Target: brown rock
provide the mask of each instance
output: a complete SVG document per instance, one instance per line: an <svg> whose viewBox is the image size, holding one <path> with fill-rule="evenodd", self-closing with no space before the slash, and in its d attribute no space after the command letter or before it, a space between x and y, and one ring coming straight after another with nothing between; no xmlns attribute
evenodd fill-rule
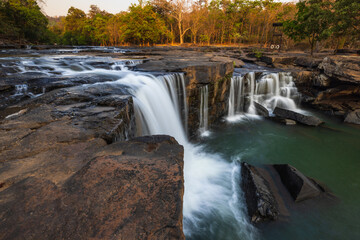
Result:
<svg viewBox="0 0 360 240"><path fill-rule="evenodd" d="M296 65L307 68L315 68L321 63L321 59L316 59L312 57L297 57L295 61L294 62Z"/></svg>
<svg viewBox="0 0 360 240"><path fill-rule="evenodd" d="M2 221L0 223L0 239L7 239L140 239L184 239L182 228L183 165L183 148L171 137L162 136L151 138L142 138L127 142L117 142L101 149L108 155L83 156L83 160L89 162L60 185L37 174L33 177L28 177L0 192L0 213ZM148 151L150 145L157 145L152 151ZM41 164L33 167L41 168ZM51 161L51 155L48 156Z"/></svg>
<svg viewBox="0 0 360 240"><path fill-rule="evenodd" d="M357 63L350 61L352 60L339 59L339 61L337 61L329 57L327 57L319 64L318 68L328 76L341 82L360 83L360 67L358 61Z"/></svg>

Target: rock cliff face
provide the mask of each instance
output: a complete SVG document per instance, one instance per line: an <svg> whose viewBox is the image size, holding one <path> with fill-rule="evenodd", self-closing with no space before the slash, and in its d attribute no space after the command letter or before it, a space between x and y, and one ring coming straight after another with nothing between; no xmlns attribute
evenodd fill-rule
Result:
<svg viewBox="0 0 360 240"><path fill-rule="evenodd" d="M230 90L230 82L233 71L233 66L231 62L226 63L220 63L214 66L196 66L183 69L186 73L186 78L188 83L187 90L187 98L189 113L188 124L189 128L190 138L196 138L200 126L201 92L201 88L207 86L208 90L208 122L209 126L219 123L223 117L227 114L229 92Z"/></svg>
<svg viewBox="0 0 360 240"><path fill-rule="evenodd" d="M198 52L190 49L182 50L174 50L168 51L155 50L151 53L161 55L161 58L152 56L153 59L137 66L138 70L149 72L156 72L160 71L169 72L184 72L187 94L188 112L188 131L191 139L197 138L199 134L201 96L201 88L207 86L208 92L208 126L219 123L227 113L228 105L228 99L230 88L230 82L234 69L234 64L242 65L234 58L226 57L210 52Z"/></svg>

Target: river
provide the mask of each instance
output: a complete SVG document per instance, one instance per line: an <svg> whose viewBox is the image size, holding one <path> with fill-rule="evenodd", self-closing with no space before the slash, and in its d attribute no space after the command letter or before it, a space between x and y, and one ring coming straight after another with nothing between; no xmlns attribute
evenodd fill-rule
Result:
<svg viewBox="0 0 360 240"><path fill-rule="evenodd" d="M228 122L219 129L211 129L207 124L208 105L206 87L201 93L201 131L204 137L200 143L192 143L188 141L185 129L187 124L180 108L185 106L184 77L181 73L155 76L145 73L132 72L128 69L139 62L103 57L63 55L47 55L37 57L9 57L1 59L3 69L7 70L7 75L26 74L41 74L46 77L66 76L66 78L76 77L80 75L105 77L110 79L99 83L88 83L83 86L117 84L125 87L134 98L137 123L142 126L139 135L158 134L168 134L175 137L184 147L185 176L184 215L184 231L187 239L346 239L359 239L360 211L359 171L360 167L360 127L343 124L337 120L307 109L306 112L317 115L327 123L323 126L316 128L299 125L287 126L254 116L253 100L269 105L270 110L276 106L277 102L304 111L302 107L296 104L299 96L292 80L287 74L277 74L263 75L255 87L255 74L249 74L248 81L250 108L240 110L236 104L244 106L244 99L229 99L234 109L229 109ZM328 185L339 199L338 203L330 205L317 204L306 210L292 210L289 221L265 224L256 227L249 223L243 194L240 185L240 161L245 161L251 164L263 164L288 163L296 167L306 175L313 177ZM46 89L36 94L30 93L26 84L18 84L16 88L18 96L25 94L35 97L45 93ZM238 92L243 92L244 86L239 86ZM178 97L179 90L183 92L183 98ZM236 98L235 89L231 96ZM286 91L282 94L281 87Z"/></svg>

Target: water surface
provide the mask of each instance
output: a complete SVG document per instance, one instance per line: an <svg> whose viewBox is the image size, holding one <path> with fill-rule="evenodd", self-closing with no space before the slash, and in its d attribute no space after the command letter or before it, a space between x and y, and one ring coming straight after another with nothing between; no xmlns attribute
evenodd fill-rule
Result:
<svg viewBox="0 0 360 240"><path fill-rule="evenodd" d="M264 164L289 163L307 175L317 179L326 184L336 195L340 200L337 204L315 205L307 211L293 211L289 221L275 224L266 224L259 229L259 239L266 239L342 239L360 239L360 146L360 127L342 123L339 119L330 118L320 113L311 112L327 122L324 126L316 128L299 125L293 126L287 126L267 120L244 119L239 123L230 124L220 131L214 131L210 137L204 141L205 151L219 154L228 161L245 161L252 164ZM229 231L226 235L233 235Z"/></svg>

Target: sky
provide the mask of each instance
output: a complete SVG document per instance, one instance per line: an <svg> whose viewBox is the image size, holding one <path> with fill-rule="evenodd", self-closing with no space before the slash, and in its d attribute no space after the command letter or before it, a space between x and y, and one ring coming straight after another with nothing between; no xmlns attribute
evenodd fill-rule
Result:
<svg viewBox="0 0 360 240"><path fill-rule="evenodd" d="M132 3L138 3L138 0L44 0L45 4L42 4L42 8L45 13L49 16L66 16L68 9L72 6L81 9L87 13L91 4L93 4L98 6L101 10L106 10L107 12L115 14L121 11L126 11Z"/></svg>

